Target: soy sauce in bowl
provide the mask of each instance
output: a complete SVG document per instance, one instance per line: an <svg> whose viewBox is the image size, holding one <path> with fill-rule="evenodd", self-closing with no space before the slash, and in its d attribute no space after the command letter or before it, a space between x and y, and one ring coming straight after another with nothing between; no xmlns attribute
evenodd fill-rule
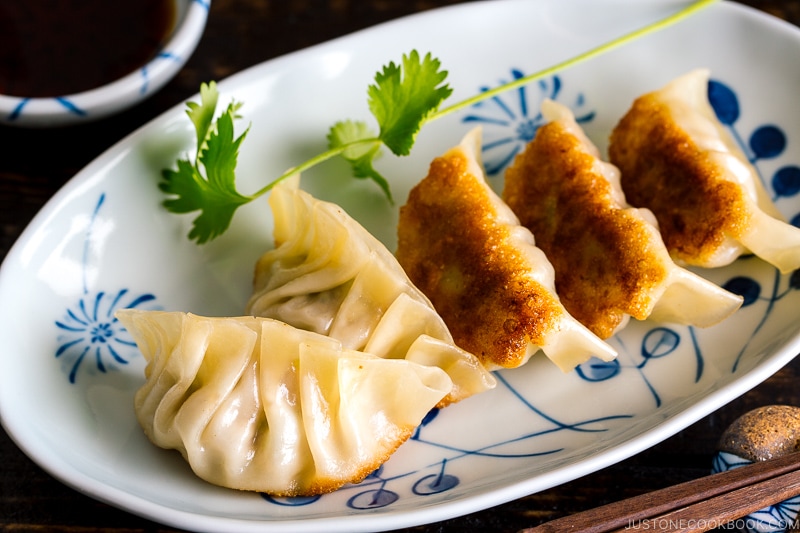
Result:
<svg viewBox="0 0 800 533"><path fill-rule="evenodd" d="M118 79L142 66L158 52L173 30L176 17L175 0L140 0L119 3L106 0L1 0L0 5L0 94L36 98L73 94L99 87Z"/></svg>

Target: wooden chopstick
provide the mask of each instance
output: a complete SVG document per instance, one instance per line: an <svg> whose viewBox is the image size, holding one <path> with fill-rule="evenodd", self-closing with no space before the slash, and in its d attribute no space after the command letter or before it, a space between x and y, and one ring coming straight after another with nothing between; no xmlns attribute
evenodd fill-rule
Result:
<svg viewBox="0 0 800 533"><path fill-rule="evenodd" d="M551 521L536 527L522 530L518 533L572 532L577 533L605 533L642 530L667 532L682 531L707 531L766 507L800 494L800 451L777 458L758 462L724 472L711 475Z"/></svg>

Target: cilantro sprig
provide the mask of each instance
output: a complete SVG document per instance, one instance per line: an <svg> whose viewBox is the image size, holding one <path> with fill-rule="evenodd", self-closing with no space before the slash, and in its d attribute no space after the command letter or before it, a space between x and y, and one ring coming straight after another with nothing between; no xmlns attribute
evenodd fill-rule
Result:
<svg viewBox="0 0 800 533"><path fill-rule="evenodd" d="M374 164L384 146L397 156L405 156L409 154L422 127L428 122L581 63L641 37L675 23L720 0L698 0L674 14L553 66L476 95L444 109L439 108L453 91L445 82L448 72L441 69L441 63L429 53L422 58L415 49L403 56L400 65L391 62L375 74L375 82L367 88L369 108L378 125L378 134L364 121L345 120L335 123L328 132L328 150L291 169L253 194L245 195L236 190L235 170L240 146L250 127L236 138L233 124L242 104L233 101L214 121L219 95L215 83L203 84L200 91L200 103L187 102L187 114L195 127L197 148L193 158L178 160L176 169L165 169L159 187L169 197L162 203L172 213L187 213L199 211L188 237L201 245L226 232L237 208L265 194L281 181L339 155L349 162L354 177L373 180L385 194L389 201L393 201L388 180L377 171Z"/></svg>
<svg viewBox="0 0 800 533"><path fill-rule="evenodd" d="M452 94L452 90L444 81L448 72L440 70L440 62L429 53L422 59L414 49L409 55L403 55L401 67L391 62L375 75L375 84L368 86L369 108L380 126L380 131L377 136L373 133L368 124L362 121L343 121L335 123L328 135L330 151L338 152L350 163L354 177L371 179L377 183L391 202L392 198L389 183L373 166L373 162L379 155L382 144L399 156L408 155L424 122L436 111L444 100Z"/></svg>
<svg viewBox="0 0 800 533"><path fill-rule="evenodd" d="M234 132L234 121L241 103L231 102L215 123L213 119L219 95L214 81L208 84L201 84L200 103L188 102L186 112L195 127L197 147L193 159L181 159L177 161L177 169L164 169L162 173L163 179L159 186L162 191L171 196L162 203L172 213L186 213L200 211L188 236L190 240L195 240L201 244L213 239L225 232L229 226L236 210L241 206L253 200L254 196L243 195L236 190L235 175L239 148L246 135L247 130L236 138Z"/></svg>

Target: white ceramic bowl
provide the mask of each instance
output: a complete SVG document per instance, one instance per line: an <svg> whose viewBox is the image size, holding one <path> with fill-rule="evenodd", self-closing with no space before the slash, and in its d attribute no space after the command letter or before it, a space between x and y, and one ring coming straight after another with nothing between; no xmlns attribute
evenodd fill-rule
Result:
<svg viewBox="0 0 800 533"><path fill-rule="evenodd" d="M95 120L126 109L148 97L158 90L181 69L195 49L205 28L211 0L177 0L174 28L162 47L148 62L121 78L102 86L74 94L55 97L32 97L0 95L0 124L29 127L42 127L59 126Z"/></svg>

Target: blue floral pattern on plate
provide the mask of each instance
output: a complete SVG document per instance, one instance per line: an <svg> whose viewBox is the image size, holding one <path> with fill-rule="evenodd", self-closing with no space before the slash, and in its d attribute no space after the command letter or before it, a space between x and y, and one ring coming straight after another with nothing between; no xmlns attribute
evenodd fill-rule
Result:
<svg viewBox="0 0 800 533"><path fill-rule="evenodd" d="M83 294L73 307L67 309L61 319L56 321L58 346L54 356L64 362L70 383L75 383L80 369L88 358L94 362L94 368L102 374L119 365L127 365L130 359L138 354L137 346L114 316L116 310L122 308L137 308L155 301L155 296L147 293L132 297L129 290L124 288L111 291L94 291L90 290L86 272L89 267L89 253L92 242L92 233L98 216L105 203L105 195L101 194L97 201L84 236L81 263Z"/></svg>

